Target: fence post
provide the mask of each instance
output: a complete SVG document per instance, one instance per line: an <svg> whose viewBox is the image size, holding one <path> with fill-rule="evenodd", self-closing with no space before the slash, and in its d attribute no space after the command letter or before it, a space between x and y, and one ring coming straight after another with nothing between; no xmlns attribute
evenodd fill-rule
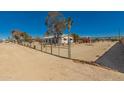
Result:
<svg viewBox="0 0 124 93"><path fill-rule="evenodd" d="M60 38L58 38L58 54L60 57Z"/></svg>
<svg viewBox="0 0 124 93"><path fill-rule="evenodd" d="M47 52L47 46L45 42L45 52Z"/></svg>
<svg viewBox="0 0 124 93"><path fill-rule="evenodd" d="M51 41L51 55L52 53L52 39Z"/></svg>
<svg viewBox="0 0 124 93"><path fill-rule="evenodd" d="M30 44L30 49L31 47L31 42Z"/></svg>
<svg viewBox="0 0 124 93"><path fill-rule="evenodd" d="M36 49L36 46L34 44L34 49Z"/></svg>
<svg viewBox="0 0 124 93"><path fill-rule="evenodd" d="M41 44L41 52L42 50L42 42Z"/></svg>
<svg viewBox="0 0 124 93"><path fill-rule="evenodd" d="M68 30L68 58L71 58L71 48L70 35L70 30Z"/></svg>

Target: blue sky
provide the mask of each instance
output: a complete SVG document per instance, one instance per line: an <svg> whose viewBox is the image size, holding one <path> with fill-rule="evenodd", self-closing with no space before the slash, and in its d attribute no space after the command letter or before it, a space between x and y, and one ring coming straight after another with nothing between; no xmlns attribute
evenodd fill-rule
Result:
<svg viewBox="0 0 124 93"><path fill-rule="evenodd" d="M74 22L74 23L72 26L71 32L74 33L76 33L82 36L113 36L118 35L118 30L120 29L121 34L124 35L124 12L114 12L116 11L110 12L112 11L106 12L102 12L96 11L98 12L92 11L93 12L89 11L88 12L84 11L74 11L68 12L70 11L65 12L63 11L61 12L66 18L70 16L71 16ZM9 11L3 12L1 10L0 15L0 38L6 38L11 35L11 31L14 29L18 29L24 32L26 32L30 35L34 37L37 36L42 37L46 30L45 21L46 15L47 17L48 12L42 11L37 12L39 11L32 12L34 11L26 12L16 12L18 11L12 12L13 11L7 12ZM66 31L65 32L66 34Z"/></svg>

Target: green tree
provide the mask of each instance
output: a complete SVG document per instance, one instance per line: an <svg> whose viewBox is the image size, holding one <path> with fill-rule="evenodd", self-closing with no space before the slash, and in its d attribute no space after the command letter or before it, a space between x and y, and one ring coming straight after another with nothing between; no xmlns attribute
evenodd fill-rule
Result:
<svg viewBox="0 0 124 93"><path fill-rule="evenodd" d="M71 17L68 17L66 22L68 30L68 57L71 58L71 47L70 36L70 32L73 21Z"/></svg>
<svg viewBox="0 0 124 93"><path fill-rule="evenodd" d="M26 32L22 32L22 31L15 29L17 30L13 30L12 33L12 37L16 40L17 40L18 43L21 43L23 41L31 42L32 38L32 37L27 34Z"/></svg>
<svg viewBox="0 0 124 93"><path fill-rule="evenodd" d="M47 26L47 30L46 35L54 35L52 36L56 37L56 41L58 41L55 43L58 43L60 37L63 33L66 28L66 21L63 15L59 12L48 12L48 16L46 18L45 25Z"/></svg>
<svg viewBox="0 0 124 93"><path fill-rule="evenodd" d="M27 41L28 42L30 36L25 32L23 34L24 41Z"/></svg>
<svg viewBox="0 0 124 93"><path fill-rule="evenodd" d="M21 43L21 40L23 36L23 32L19 31L21 30L16 29L14 30L12 30L12 37L19 43Z"/></svg>
<svg viewBox="0 0 124 93"><path fill-rule="evenodd" d="M69 32L73 23L73 21L71 17L68 17L67 20L67 25Z"/></svg>
<svg viewBox="0 0 124 93"><path fill-rule="evenodd" d="M42 41L40 37L36 37L35 40L36 41L41 43Z"/></svg>
<svg viewBox="0 0 124 93"><path fill-rule="evenodd" d="M71 34L71 35L73 38L75 43L79 41L78 40L80 37L78 34L74 33Z"/></svg>

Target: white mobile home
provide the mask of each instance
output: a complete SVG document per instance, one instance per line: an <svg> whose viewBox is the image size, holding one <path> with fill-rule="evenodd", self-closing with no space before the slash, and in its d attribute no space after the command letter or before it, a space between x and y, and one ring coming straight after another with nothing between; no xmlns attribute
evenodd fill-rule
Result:
<svg viewBox="0 0 124 93"><path fill-rule="evenodd" d="M58 43L63 44L68 44L68 35L62 35L58 41L57 38L53 36L45 36L43 39L46 44L52 44L50 43L54 44ZM70 39L70 43L73 43L74 41L72 36L70 36L69 39Z"/></svg>

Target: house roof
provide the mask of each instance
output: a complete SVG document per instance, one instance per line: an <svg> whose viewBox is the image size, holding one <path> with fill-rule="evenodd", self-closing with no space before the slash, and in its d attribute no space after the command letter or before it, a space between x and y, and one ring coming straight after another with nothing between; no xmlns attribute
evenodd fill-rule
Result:
<svg viewBox="0 0 124 93"><path fill-rule="evenodd" d="M48 36L42 37L45 39L50 38L54 38L54 35L50 35L52 36ZM60 37L65 37L69 35L66 34L64 34ZM72 36L71 35L71 37L72 37Z"/></svg>

